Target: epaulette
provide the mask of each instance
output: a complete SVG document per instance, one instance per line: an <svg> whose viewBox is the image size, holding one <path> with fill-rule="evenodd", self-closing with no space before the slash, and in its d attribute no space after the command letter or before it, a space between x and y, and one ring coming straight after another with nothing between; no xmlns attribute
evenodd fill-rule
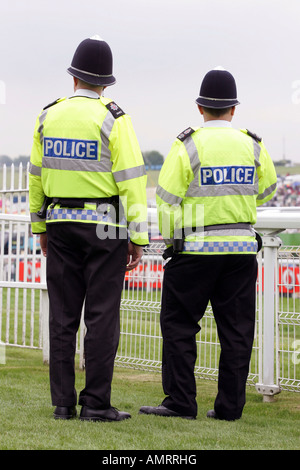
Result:
<svg viewBox="0 0 300 470"><path fill-rule="evenodd" d="M262 140L262 138L251 132L247 129L246 130L248 135L252 137L252 138L258 142L261 142Z"/></svg>
<svg viewBox="0 0 300 470"><path fill-rule="evenodd" d="M112 101L106 105L106 107L111 113L115 119L116 119L122 116L123 115L125 115L125 113L116 103Z"/></svg>
<svg viewBox="0 0 300 470"><path fill-rule="evenodd" d="M184 140L195 132L195 130L190 127L186 129L181 133L177 136L177 140L178 139L183 142Z"/></svg>
<svg viewBox="0 0 300 470"><path fill-rule="evenodd" d="M56 104L62 100L66 99L64 98L59 98L54 101L50 103L43 108L43 110L45 110Z"/></svg>

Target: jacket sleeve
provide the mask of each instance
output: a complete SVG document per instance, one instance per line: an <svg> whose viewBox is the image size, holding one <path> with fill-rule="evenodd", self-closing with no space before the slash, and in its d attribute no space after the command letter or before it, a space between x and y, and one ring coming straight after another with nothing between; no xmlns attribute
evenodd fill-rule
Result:
<svg viewBox="0 0 300 470"><path fill-rule="evenodd" d="M160 232L167 246L173 243L175 228L182 226L182 212L181 203L186 193L190 183L194 177L187 152L184 145L176 138L160 172L156 194L156 198L158 215L158 223Z"/></svg>
<svg viewBox="0 0 300 470"><path fill-rule="evenodd" d="M119 193L127 221L130 240L135 244L144 246L149 244L148 234L147 211L147 202L146 187L147 179L144 162L137 138L133 128L130 116L125 114L116 119L110 137L110 142L109 147L111 151L112 171Z"/></svg>
<svg viewBox="0 0 300 470"><path fill-rule="evenodd" d="M257 174L259 179L258 184L258 195L256 201L256 205L260 206L265 203L272 199L276 192L277 186L277 177L275 168L271 158L266 149L263 143L261 141L260 145L261 149L259 159L259 164L260 164L257 168Z"/></svg>
<svg viewBox="0 0 300 470"><path fill-rule="evenodd" d="M45 219L40 218L37 213L41 209L44 202L45 196L43 189L41 180L42 160L42 145L40 139L40 134L39 129L40 123L38 118L35 126L33 138L33 142L30 160L29 175L29 200L31 223L32 232L36 234L46 232L46 224Z"/></svg>

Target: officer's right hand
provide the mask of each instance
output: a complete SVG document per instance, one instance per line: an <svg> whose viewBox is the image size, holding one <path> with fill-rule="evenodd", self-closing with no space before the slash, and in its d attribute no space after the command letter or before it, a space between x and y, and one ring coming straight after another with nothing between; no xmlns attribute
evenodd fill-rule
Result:
<svg viewBox="0 0 300 470"><path fill-rule="evenodd" d="M143 255L143 247L138 245L136 245L129 241L128 246L127 263L126 267L126 271L129 271L137 267Z"/></svg>
<svg viewBox="0 0 300 470"><path fill-rule="evenodd" d="M47 234L45 233L41 233L40 236L40 243L41 249L43 256L47 257Z"/></svg>

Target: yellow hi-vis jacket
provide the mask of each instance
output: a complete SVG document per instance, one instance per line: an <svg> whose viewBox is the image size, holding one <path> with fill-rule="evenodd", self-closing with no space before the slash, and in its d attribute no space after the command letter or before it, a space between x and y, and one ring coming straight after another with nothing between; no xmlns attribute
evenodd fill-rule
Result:
<svg viewBox="0 0 300 470"><path fill-rule="evenodd" d="M29 173L29 195L32 231L36 233L46 232L46 223L74 222L102 224L128 227L130 240L139 245L148 245L146 181L147 178L143 159L130 117L121 110L113 101L86 90L78 90L73 97L61 99L45 107L37 119L34 134ZM114 220L106 210L99 211L99 207L91 201L86 202L83 208L70 208L52 203L48 208L45 221L38 216L46 196L52 198L101 199L119 195L124 209L124 220Z"/></svg>
<svg viewBox="0 0 300 470"><path fill-rule="evenodd" d="M256 207L270 200L276 192L277 178L273 163L261 139L246 130L238 130L227 126L221 127L188 128L177 137L161 169L156 194L159 228L167 246L174 245L174 241L183 237L184 243L179 252L197 254L219 254L238 253L253 254L257 252L257 243L252 225L256 223Z"/></svg>

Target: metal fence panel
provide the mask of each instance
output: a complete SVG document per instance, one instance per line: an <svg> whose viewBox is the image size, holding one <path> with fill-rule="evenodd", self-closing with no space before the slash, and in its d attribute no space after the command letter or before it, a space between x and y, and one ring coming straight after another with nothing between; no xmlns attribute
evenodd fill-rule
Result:
<svg viewBox="0 0 300 470"><path fill-rule="evenodd" d="M277 311L276 346L278 363L277 368L278 383L282 390L292 390L299 391L300 383L300 284L299 264L300 258L300 246L292 246L290 247L281 247L278 253L278 273L277 296Z"/></svg>
<svg viewBox="0 0 300 470"><path fill-rule="evenodd" d="M27 176L28 169L21 165L17 168L2 168L2 186L0 182L0 344L43 349L44 361L48 359L48 303L45 279L45 260L41 255L37 237L31 235L29 219ZM162 243L153 242L146 250L142 261L136 269L126 274L122 294L120 318L121 322L121 332L116 364L120 366L156 371L161 371L161 360L162 342L159 317L163 275ZM274 390L270 389L273 385L282 390L300 391L300 288L299 259L300 247L276 247L275 281L271 296L274 303L274 310L271 314L271 329L273 345L271 367L274 378L274 384L270 384L269 390L259 392L273 395ZM265 281L270 273L265 274L267 245L258 255L257 311L256 332L248 379L248 383L259 388L266 386L263 382L265 363L266 320L265 315ZM198 356L195 371L196 377L217 380L220 347L212 310L209 305L201 323L201 329L197 336L197 344ZM264 218L265 228L269 227L273 230L280 219L282 226L290 225L295 216L293 211L274 218L270 210ZM78 338L78 350L80 361L80 366L84 368L84 357L83 342L85 328L82 320Z"/></svg>

